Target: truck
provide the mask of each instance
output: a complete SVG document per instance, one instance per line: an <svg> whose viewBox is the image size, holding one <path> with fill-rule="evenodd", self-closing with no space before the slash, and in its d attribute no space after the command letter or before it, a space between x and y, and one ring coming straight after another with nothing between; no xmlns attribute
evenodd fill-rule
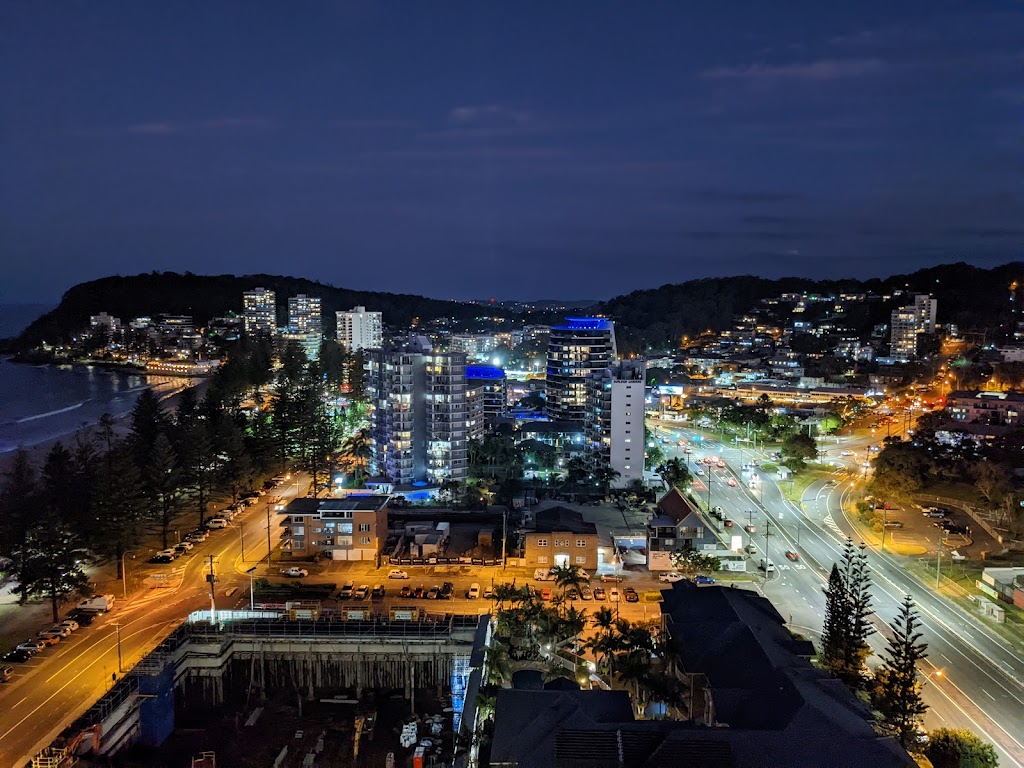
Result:
<svg viewBox="0 0 1024 768"><path fill-rule="evenodd" d="M115 602L115 596L111 594L97 595L81 601L77 606L77 610L82 611L98 613L104 613L113 609Z"/></svg>

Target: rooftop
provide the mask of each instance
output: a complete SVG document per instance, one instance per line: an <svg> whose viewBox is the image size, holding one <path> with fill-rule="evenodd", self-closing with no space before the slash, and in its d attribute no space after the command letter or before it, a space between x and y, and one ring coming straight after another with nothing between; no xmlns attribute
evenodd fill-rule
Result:
<svg viewBox="0 0 1024 768"><path fill-rule="evenodd" d="M537 533L568 532L582 534L597 534L597 529L595 525L584 520L582 514L574 510L561 506L557 506L538 511L536 515L535 529Z"/></svg>

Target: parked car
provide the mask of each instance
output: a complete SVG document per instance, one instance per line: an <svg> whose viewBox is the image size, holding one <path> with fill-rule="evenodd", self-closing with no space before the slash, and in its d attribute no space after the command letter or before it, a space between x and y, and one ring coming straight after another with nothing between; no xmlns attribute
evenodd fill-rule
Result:
<svg viewBox="0 0 1024 768"><path fill-rule="evenodd" d="M87 611L74 610L68 614L68 619L77 622L80 627L89 627L93 621L95 614Z"/></svg>
<svg viewBox="0 0 1024 768"><path fill-rule="evenodd" d="M49 628L38 633L41 637L45 633L56 633L62 638L66 638L72 634L72 629L57 624Z"/></svg>
<svg viewBox="0 0 1024 768"><path fill-rule="evenodd" d="M924 510L923 514L925 517L942 519L948 516L949 512L941 508L929 507Z"/></svg>
<svg viewBox="0 0 1024 768"><path fill-rule="evenodd" d="M441 588L439 595L439 599L451 599L454 591L454 584L451 582L443 582Z"/></svg>
<svg viewBox="0 0 1024 768"><path fill-rule="evenodd" d="M671 583L682 581L685 577L677 572L669 572L660 574L658 578L660 582Z"/></svg>
<svg viewBox="0 0 1024 768"><path fill-rule="evenodd" d="M187 551L191 551L195 546L193 542L188 540L187 536L185 539L184 539L175 546L175 549L181 548Z"/></svg>
<svg viewBox="0 0 1024 768"><path fill-rule="evenodd" d="M422 599L427 595L427 590L424 585L419 585L413 589L412 594L413 599Z"/></svg>
<svg viewBox="0 0 1024 768"><path fill-rule="evenodd" d="M888 529L901 529L904 527L904 523L902 521L894 520L889 520L884 523L884 527Z"/></svg>
<svg viewBox="0 0 1024 768"><path fill-rule="evenodd" d="M434 585L427 591L426 598L429 599L438 599L440 595L441 589L440 585Z"/></svg>
<svg viewBox="0 0 1024 768"><path fill-rule="evenodd" d="M22 663L29 660L33 655L25 651L13 650L2 656L2 662L15 663Z"/></svg>
<svg viewBox="0 0 1024 768"><path fill-rule="evenodd" d="M67 618L60 623L60 627L61 626L68 628L70 632L74 632L78 630L80 626L79 622L73 619Z"/></svg>
<svg viewBox="0 0 1024 768"><path fill-rule="evenodd" d="M33 655L42 651L47 647L47 643L40 639L34 639L30 638L17 646L15 650L26 652Z"/></svg>
<svg viewBox="0 0 1024 768"><path fill-rule="evenodd" d="M565 591L566 597L570 600L578 600L580 597L580 593L575 586L571 586Z"/></svg>
<svg viewBox="0 0 1024 768"><path fill-rule="evenodd" d="M402 570L394 569L389 571L388 576L389 579L409 579L408 573Z"/></svg>
<svg viewBox="0 0 1024 768"><path fill-rule="evenodd" d="M359 586L354 593L354 598L357 600L364 600L368 598L370 593L370 589L369 585L364 584Z"/></svg>
<svg viewBox="0 0 1024 768"><path fill-rule="evenodd" d="M376 600L385 598L386 591L385 587L380 584L375 584L371 591L371 599Z"/></svg>
<svg viewBox="0 0 1024 768"><path fill-rule="evenodd" d="M110 611L114 606L116 600L114 594L106 594L104 595L95 595L80 602L77 606L77 610L82 611L90 611L96 613L100 613Z"/></svg>
<svg viewBox="0 0 1024 768"><path fill-rule="evenodd" d="M352 598L355 588L355 584L351 581L346 581L340 589L338 597L343 600L347 600Z"/></svg>
<svg viewBox="0 0 1024 768"><path fill-rule="evenodd" d="M583 585L580 589L581 596L584 601L588 601L593 600L593 592L591 588L587 585Z"/></svg>
<svg viewBox="0 0 1024 768"><path fill-rule="evenodd" d="M493 588L488 586L484 589L482 597L485 599L492 599L494 593Z"/></svg>
<svg viewBox="0 0 1024 768"><path fill-rule="evenodd" d="M607 595L606 590L602 587L598 586L593 588L594 599L602 601L606 599Z"/></svg>
<svg viewBox="0 0 1024 768"><path fill-rule="evenodd" d="M399 595L403 598L407 598L412 596L412 587L405 584L400 590Z"/></svg>
<svg viewBox="0 0 1024 768"><path fill-rule="evenodd" d="M0 668L0 681L5 683L9 681L13 676L15 671L13 666L4 666Z"/></svg>
<svg viewBox="0 0 1024 768"><path fill-rule="evenodd" d="M466 596L467 599L478 599L480 596L480 585L476 582L472 583L467 591Z"/></svg>
<svg viewBox="0 0 1024 768"><path fill-rule="evenodd" d="M554 581L558 578L552 573L550 568L540 568L535 570L534 575L534 579L541 582Z"/></svg>
<svg viewBox="0 0 1024 768"><path fill-rule="evenodd" d="M764 571L767 573L771 573L775 572L775 565L769 561L764 560L766 559L761 559L759 566L759 569Z"/></svg>
<svg viewBox="0 0 1024 768"><path fill-rule="evenodd" d="M225 529L228 525L228 521L222 517L215 517L206 521L205 526L210 530Z"/></svg>
<svg viewBox="0 0 1024 768"><path fill-rule="evenodd" d="M204 530L196 530L185 535L185 540L197 543L205 542L209 537L208 531Z"/></svg>
<svg viewBox="0 0 1024 768"><path fill-rule="evenodd" d="M623 595L626 602L632 603L639 602L639 598L638 594L634 588L630 587L626 587L623 592Z"/></svg>
<svg viewBox="0 0 1024 768"><path fill-rule="evenodd" d="M182 542L175 546L174 549L178 557L182 556L188 552L192 545L187 542ZM190 545L186 548L185 544Z"/></svg>
<svg viewBox="0 0 1024 768"><path fill-rule="evenodd" d="M540 596L542 601L551 601L553 598L553 594L550 588L546 587L540 590Z"/></svg>
<svg viewBox="0 0 1024 768"><path fill-rule="evenodd" d="M162 554L164 555L156 555L150 558L149 562L155 564L165 564L173 562L175 557L171 555Z"/></svg>
<svg viewBox="0 0 1024 768"><path fill-rule="evenodd" d="M622 577L618 575L610 574L605 574L600 577L600 581L603 583L618 583L622 582Z"/></svg>
<svg viewBox="0 0 1024 768"><path fill-rule="evenodd" d="M698 574L694 578L694 582L698 585L702 586L715 584L715 579L712 577Z"/></svg>
<svg viewBox="0 0 1024 768"><path fill-rule="evenodd" d="M168 548L160 551L156 553L155 557L168 557L173 560L180 556L179 552L172 548Z"/></svg>
<svg viewBox="0 0 1024 768"><path fill-rule="evenodd" d="M282 575L289 578L303 578L309 575L308 570L300 567L290 567L281 570Z"/></svg>
<svg viewBox="0 0 1024 768"><path fill-rule="evenodd" d="M797 561L800 559L800 555L797 551L793 550L787 550L785 553L786 558L792 561Z"/></svg>

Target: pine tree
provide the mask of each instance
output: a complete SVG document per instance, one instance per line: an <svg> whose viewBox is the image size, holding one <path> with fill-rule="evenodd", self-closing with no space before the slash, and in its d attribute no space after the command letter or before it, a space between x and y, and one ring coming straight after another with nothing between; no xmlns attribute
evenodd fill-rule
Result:
<svg viewBox="0 0 1024 768"><path fill-rule="evenodd" d="M876 671L872 698L886 728L896 736L904 747L909 744L927 707L922 701L917 666L920 661L927 657L927 644L921 641L920 622L914 607L913 599L907 595L893 627L893 637L888 640L883 665Z"/></svg>
<svg viewBox="0 0 1024 768"><path fill-rule="evenodd" d="M843 672L846 655L845 649L849 636L849 602L844 579L837 564L833 564L827 587L825 591L826 597L825 614L819 658L822 664L831 674L838 676Z"/></svg>
<svg viewBox="0 0 1024 768"><path fill-rule="evenodd" d="M870 573L867 562L866 547L863 543L856 548L848 538L843 555L843 575L848 602L849 620L849 635L844 647L843 664L844 670L839 676L852 687L860 687L865 681L866 661L871 652L866 639L875 631L870 624L871 607L870 582Z"/></svg>

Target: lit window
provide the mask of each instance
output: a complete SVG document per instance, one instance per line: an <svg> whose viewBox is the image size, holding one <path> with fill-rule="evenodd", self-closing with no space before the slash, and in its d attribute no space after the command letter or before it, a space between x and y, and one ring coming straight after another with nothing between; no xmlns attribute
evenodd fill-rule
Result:
<svg viewBox="0 0 1024 768"><path fill-rule="evenodd" d="M586 556L577 556L575 559L576 564L582 565L586 563L587 559Z"/></svg>

